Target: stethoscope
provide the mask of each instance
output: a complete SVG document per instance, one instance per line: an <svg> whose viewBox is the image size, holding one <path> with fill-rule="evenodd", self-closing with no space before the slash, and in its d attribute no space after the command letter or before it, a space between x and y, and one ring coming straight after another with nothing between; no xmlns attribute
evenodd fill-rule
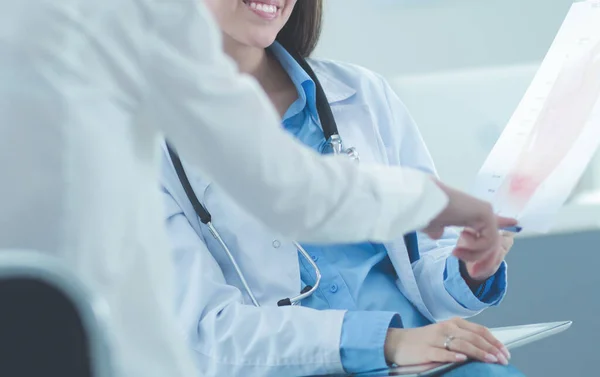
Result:
<svg viewBox="0 0 600 377"><path fill-rule="evenodd" d="M345 149L338 131L336 122L324 91L316 75L305 59L298 55L291 53L294 58L315 83L316 91L316 105L326 142L320 152L325 153L330 153L338 155L347 155L350 159L358 162L359 155L356 149L352 147ZM213 226L210 212L201 204L194 192L179 157L173 148L167 142L167 149L179 179L195 211L202 223L206 225L211 234L217 241L230 260L246 292L256 307L260 306L256 298L235 258L215 227ZM297 305L303 300L314 294L318 288L321 280L321 271L317 265L303 247L295 241L294 244L298 251L314 270L316 278L314 284L305 286L299 295L289 298L285 298L278 301L277 306Z"/></svg>

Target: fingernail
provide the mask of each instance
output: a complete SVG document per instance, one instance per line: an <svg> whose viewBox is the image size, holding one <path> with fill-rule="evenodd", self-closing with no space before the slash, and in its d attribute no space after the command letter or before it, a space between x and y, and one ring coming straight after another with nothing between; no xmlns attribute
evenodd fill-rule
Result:
<svg viewBox="0 0 600 377"><path fill-rule="evenodd" d="M467 356L463 354L456 354L456 359L459 361L465 361L467 360Z"/></svg>
<svg viewBox="0 0 600 377"><path fill-rule="evenodd" d="M497 357L491 354L487 354L485 357L485 359L489 362L494 363L498 363L498 361L499 361Z"/></svg>
<svg viewBox="0 0 600 377"><path fill-rule="evenodd" d="M508 360L512 359L511 358L511 355L509 351L506 347L502 347L502 351Z"/></svg>
<svg viewBox="0 0 600 377"><path fill-rule="evenodd" d="M504 365L508 365L508 361L506 357L502 354L498 354L498 358L501 364Z"/></svg>

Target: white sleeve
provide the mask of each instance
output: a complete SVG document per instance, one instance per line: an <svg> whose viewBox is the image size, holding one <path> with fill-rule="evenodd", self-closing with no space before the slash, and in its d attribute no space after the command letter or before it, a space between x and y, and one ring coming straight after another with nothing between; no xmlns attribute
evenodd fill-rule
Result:
<svg viewBox="0 0 600 377"><path fill-rule="evenodd" d="M320 311L299 306L278 307L274 305L266 305L260 308L244 304L241 292L235 287L227 283L221 269L202 239L194 230L169 192L165 192L166 214L166 227L172 243L176 274L178 321L193 353L198 369L198 374L204 376L246 375L275 376L292 375L299 376L343 373L339 348L343 320L345 311L331 310Z"/></svg>
<svg viewBox="0 0 600 377"><path fill-rule="evenodd" d="M238 74L232 61L221 52L220 34L201 1L178 1L177 10L172 2L153 2L149 7L150 14L154 19L156 39L151 47L146 73L151 80L151 92L147 98L147 118L161 129L185 160L198 168L247 210L268 226L298 240L328 242L369 240L382 241L394 239L408 231L424 227L446 204L447 198L425 174L409 169L355 164L341 157L322 157L296 142L281 129L279 118L266 96L251 78Z"/></svg>

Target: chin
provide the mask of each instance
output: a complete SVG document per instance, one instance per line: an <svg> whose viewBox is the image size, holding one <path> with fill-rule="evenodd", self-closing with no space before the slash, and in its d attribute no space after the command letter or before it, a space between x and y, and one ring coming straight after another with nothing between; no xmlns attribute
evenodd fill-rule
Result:
<svg viewBox="0 0 600 377"><path fill-rule="evenodd" d="M272 37L268 36L270 37L256 37L252 39L251 45L257 48L266 48L270 46L275 42L276 38L277 37Z"/></svg>

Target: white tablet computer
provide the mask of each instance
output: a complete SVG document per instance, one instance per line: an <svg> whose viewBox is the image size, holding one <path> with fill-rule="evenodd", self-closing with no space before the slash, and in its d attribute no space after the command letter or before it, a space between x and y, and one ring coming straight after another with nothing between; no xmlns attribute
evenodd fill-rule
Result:
<svg viewBox="0 0 600 377"><path fill-rule="evenodd" d="M562 322L557 322L495 328L490 329L495 336L509 349L514 349L524 345L550 336L566 330L571 326L572 321L566 321ZM382 377L393 376L416 377L428 377L433 376L450 369L458 366L459 363L438 364L430 364L411 367L403 367L386 370L364 373L356 375L362 377Z"/></svg>

